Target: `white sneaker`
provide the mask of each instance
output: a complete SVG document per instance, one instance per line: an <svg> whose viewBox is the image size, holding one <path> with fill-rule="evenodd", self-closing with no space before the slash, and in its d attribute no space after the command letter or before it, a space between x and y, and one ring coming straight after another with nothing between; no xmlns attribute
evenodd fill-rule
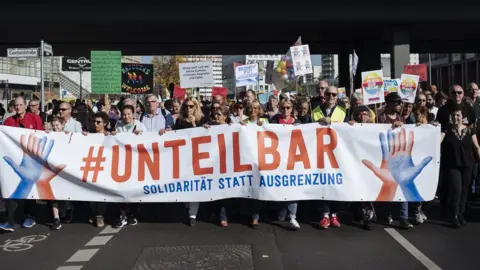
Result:
<svg viewBox="0 0 480 270"><path fill-rule="evenodd" d="M289 224L291 229L297 230L300 229L300 225L299 224L296 220L297 219L290 219L290 223Z"/></svg>
<svg viewBox="0 0 480 270"><path fill-rule="evenodd" d="M415 220L418 224L422 224L424 221L424 219L421 213L419 212L420 213L416 213L415 216Z"/></svg>
<svg viewBox="0 0 480 270"><path fill-rule="evenodd" d="M427 217L423 211L421 211L420 214L421 214L424 221L428 220L427 219Z"/></svg>

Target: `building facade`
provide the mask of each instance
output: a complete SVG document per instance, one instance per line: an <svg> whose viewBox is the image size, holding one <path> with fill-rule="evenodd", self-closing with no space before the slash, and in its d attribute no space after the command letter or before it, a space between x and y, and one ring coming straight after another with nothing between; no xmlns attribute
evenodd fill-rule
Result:
<svg viewBox="0 0 480 270"><path fill-rule="evenodd" d="M458 53L452 54L445 53L441 54L422 54L420 57L420 63L429 65L429 76L431 76L431 84L436 85L439 90L446 92L448 92L449 87L454 84L458 84L465 88L469 83L474 82L478 83L480 80L480 54L476 53Z"/></svg>
<svg viewBox="0 0 480 270"><path fill-rule="evenodd" d="M391 79L391 55L389 54L381 54L381 65L383 73L383 77L386 78ZM410 54L409 64L411 65L415 65L419 64L419 60L420 58L419 54Z"/></svg>

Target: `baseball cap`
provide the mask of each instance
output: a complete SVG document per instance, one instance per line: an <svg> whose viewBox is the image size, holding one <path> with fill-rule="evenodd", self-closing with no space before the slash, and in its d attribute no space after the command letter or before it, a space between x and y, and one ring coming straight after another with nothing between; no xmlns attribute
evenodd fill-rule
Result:
<svg viewBox="0 0 480 270"><path fill-rule="evenodd" d="M385 97L385 101L388 103L392 103L396 101L400 101L402 100L398 93L396 92L392 92L390 93Z"/></svg>

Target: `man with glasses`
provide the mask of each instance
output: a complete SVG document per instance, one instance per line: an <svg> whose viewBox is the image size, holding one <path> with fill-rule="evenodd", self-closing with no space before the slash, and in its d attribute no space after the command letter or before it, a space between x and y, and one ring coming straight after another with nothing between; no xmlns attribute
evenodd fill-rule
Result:
<svg viewBox="0 0 480 270"><path fill-rule="evenodd" d="M469 126L475 124L476 120L474 111L471 105L466 102L464 98L464 93L463 88L459 85L453 85L450 89L450 97L447 101L447 103L438 110L437 115L436 121L440 123L442 127L442 129L448 126L450 122L450 116L455 105L458 104L462 105L463 109L465 113L464 118L464 124Z"/></svg>
<svg viewBox="0 0 480 270"><path fill-rule="evenodd" d="M156 96L152 94L148 94L145 99L146 111L143 118L142 122L145 126L148 132L156 132L162 135L167 131L172 129L174 121L170 113L165 109L159 108L159 102Z"/></svg>
<svg viewBox="0 0 480 270"><path fill-rule="evenodd" d="M30 101L28 106L30 112L37 115L41 118L43 124L45 122L46 118L46 114L40 109L40 105L39 100L34 99Z"/></svg>
<svg viewBox="0 0 480 270"><path fill-rule="evenodd" d="M319 106L313 107L313 103L312 106L313 110L312 111L312 118L313 122L321 122L325 124L329 124L332 122L347 122L348 120L346 114L346 109L343 107L338 105L338 90L335 86L331 86L327 88L324 94L325 98L325 102Z"/></svg>
<svg viewBox="0 0 480 270"><path fill-rule="evenodd" d="M81 123L74 119L71 114L72 114L72 106L70 103L66 102L62 102L60 105L59 110L60 117L64 119L65 126L64 129L65 131L75 133L79 133L83 132Z"/></svg>

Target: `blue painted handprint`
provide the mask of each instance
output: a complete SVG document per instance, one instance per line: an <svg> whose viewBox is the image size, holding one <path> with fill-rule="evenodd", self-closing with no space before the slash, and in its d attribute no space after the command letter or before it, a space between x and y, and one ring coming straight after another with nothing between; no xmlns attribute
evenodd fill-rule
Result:
<svg viewBox="0 0 480 270"><path fill-rule="evenodd" d="M23 157L21 163L17 164L9 157L5 156L3 157L5 161L15 172L20 178L20 182L16 189L10 197L12 199L22 199L27 198L35 184L40 181L44 182L41 178L50 178L47 182L59 173L66 165L61 165L54 169L51 169L47 162L47 160L51 152L55 142L52 140L47 144L47 138L46 136L40 139L31 133L26 142L26 135L22 135L20 141L23 151Z"/></svg>

